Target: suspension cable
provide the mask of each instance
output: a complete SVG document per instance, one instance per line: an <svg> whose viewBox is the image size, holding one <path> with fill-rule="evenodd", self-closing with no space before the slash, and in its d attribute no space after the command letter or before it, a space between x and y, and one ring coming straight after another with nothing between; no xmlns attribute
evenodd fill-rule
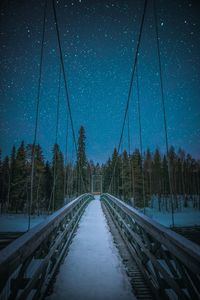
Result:
<svg viewBox="0 0 200 300"><path fill-rule="evenodd" d="M139 35L137 40L135 56L134 58L132 71L129 88L127 101L125 109L124 118L123 120L121 133L117 150L118 155L119 154L120 146L121 146L122 138L124 131L125 124L130 101L131 97L133 83L135 72L136 67L137 63L139 50L143 28L144 23L145 15L147 4L147 0L144 1L144 6L142 16L139 32ZM113 178L115 171L116 165L116 161L114 165L114 166L110 183L109 187L108 192L110 192L110 189Z"/></svg>
<svg viewBox="0 0 200 300"><path fill-rule="evenodd" d="M53 10L53 12L55 23L57 37L59 50L61 64L63 76L66 95L67 104L69 115L72 131L72 133L75 145L76 154L78 155L78 149L77 145L76 138L73 121L71 109L71 106L69 97L69 93L67 83L67 79L64 62L63 54L61 44L60 33L58 25L57 13L56 12L55 2L56 1L52 0ZM79 171L84 188L85 192L86 191L86 187L83 178L80 166L80 163L78 163L78 165Z"/></svg>
<svg viewBox="0 0 200 300"><path fill-rule="evenodd" d="M53 185L52 200L52 211L56 210L55 209L55 188L56 190L57 168L58 144L58 127L59 123L60 105L60 99L61 81L61 65L59 68L58 91L57 99L56 112L56 123L55 140L55 154L54 152L55 157L54 164L53 181Z"/></svg>
<svg viewBox="0 0 200 300"><path fill-rule="evenodd" d="M64 199L65 197L66 191L68 196L68 191L69 191L68 187L67 172L68 156L68 145L69 133L68 135L69 124L68 111L67 113L67 117L66 132L66 139L65 154L65 165L64 180L64 189L63 194L64 192ZM69 169L68 171L68 177L69 175Z"/></svg>
<svg viewBox="0 0 200 300"><path fill-rule="evenodd" d="M48 206L48 213L50 212L51 204L52 202L52 211L54 211L54 207L55 203L54 204L55 198L55 190L57 178L57 171L56 173L57 165L57 156L58 136L58 128L59 120L60 102L60 98L61 80L61 67L59 68L58 89L57 99L56 110L56 124L55 137L54 150L55 148L54 158L53 175L53 185L51 191L51 193Z"/></svg>
<svg viewBox="0 0 200 300"><path fill-rule="evenodd" d="M161 99L163 114L164 129L165 135L165 140L167 156L168 176L169 182L169 186L171 198L172 219L172 224L174 227L174 214L173 199L172 195L173 193L172 189L171 172L171 168L169 156L169 147L168 138L167 121L166 110L164 94L163 79L162 69L161 62L160 44L160 40L158 32L158 24L157 15L156 0L153 0L153 6L155 25L155 32L156 36L157 52L158 57L159 73L160 82L161 94Z"/></svg>
<svg viewBox="0 0 200 300"><path fill-rule="evenodd" d="M145 195L145 181L144 176L143 153L143 149L142 132L141 115L140 95L139 83L138 66L137 64L136 73L136 79L137 85L136 83L137 89L137 97L138 111L139 129L139 135L140 145L141 159L141 163L142 181L142 193L143 199L144 211L144 215L145 213L145 206L146 202Z"/></svg>
<svg viewBox="0 0 200 300"><path fill-rule="evenodd" d="M125 194L124 183L125 179L124 181L125 177L124 179L125 174L124 169L124 140L122 135L121 151L121 166L122 170L121 168L122 185L122 198L124 202L125 198Z"/></svg>
<svg viewBox="0 0 200 300"><path fill-rule="evenodd" d="M128 161L129 167L130 177L129 184L129 188L130 198L132 194L132 177L131 162L131 149L130 151L131 147L130 134L130 120L129 113L128 111L127 127L128 144Z"/></svg>
<svg viewBox="0 0 200 300"><path fill-rule="evenodd" d="M30 197L28 213L29 215L28 222L28 231L30 230L30 226L31 212L33 200L34 177L35 165L35 151L38 128L39 110L40 101L41 85L42 74L43 58L44 47L45 29L46 16L47 4L47 0L45 0L44 7L43 19L42 28L42 33L41 48L40 53L39 72L38 85L36 101L36 107L35 124L33 142L32 146L31 161L31 178Z"/></svg>

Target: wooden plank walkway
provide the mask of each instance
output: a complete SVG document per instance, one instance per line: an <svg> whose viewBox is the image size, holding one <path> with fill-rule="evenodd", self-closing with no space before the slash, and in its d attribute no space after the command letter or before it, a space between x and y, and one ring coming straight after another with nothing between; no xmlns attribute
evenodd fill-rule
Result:
<svg viewBox="0 0 200 300"><path fill-rule="evenodd" d="M88 206L80 222L79 227L70 247L69 252L60 268L59 272L57 276L52 295L46 298L53 300L61 299L80 300L114 300L131 300L136 299L133 294L130 282L126 273L125 268L108 227L105 216L102 210L100 200L93 200Z"/></svg>

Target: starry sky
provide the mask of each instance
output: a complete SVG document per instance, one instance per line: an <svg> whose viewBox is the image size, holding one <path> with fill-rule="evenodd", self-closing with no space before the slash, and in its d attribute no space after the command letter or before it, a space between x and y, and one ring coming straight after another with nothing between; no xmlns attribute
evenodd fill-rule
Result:
<svg viewBox="0 0 200 300"><path fill-rule="evenodd" d="M87 157L95 161L104 162L118 144L128 93L133 62L139 30L144 2L139 0L58 0L56 6L61 40L74 125L77 136L80 125L85 127L87 139ZM198 0L157 0L158 24L161 52L161 58L169 140L169 144L173 144L176 148L182 147L196 157L200 158L200 37L200 5ZM1 81L0 90L0 145L4 155L9 154L12 144L18 146L21 140L31 144L33 140L37 90L38 84L44 1L36 0L8 0L1 3L1 40L0 55L1 59L0 74ZM163 152L165 149L163 120L155 34L152 0L148 0L143 33L139 52L138 69L141 105L141 116L143 147L153 149L158 146ZM50 158L53 144L55 140L56 108L60 65L59 54L51 0L47 2L47 14L45 26L45 36L42 75L37 142L41 144L46 158ZM139 147L139 134L136 85L134 79L129 112L131 148ZM64 152L65 148L67 120L66 97L63 80L61 76L60 104L58 142ZM121 148L127 147L128 124L126 124ZM73 143L69 140L71 147Z"/></svg>

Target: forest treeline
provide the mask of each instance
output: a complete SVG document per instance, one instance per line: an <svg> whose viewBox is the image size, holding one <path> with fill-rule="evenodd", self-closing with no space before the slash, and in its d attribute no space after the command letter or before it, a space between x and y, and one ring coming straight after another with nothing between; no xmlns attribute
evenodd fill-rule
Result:
<svg viewBox="0 0 200 300"><path fill-rule="evenodd" d="M148 148L142 158L139 150L135 148L134 152L129 155L125 149L121 155L117 155L117 151L115 148L112 156L102 168L104 181L103 188L105 192L109 189L110 193L138 208L146 207L151 205L151 201L153 194L158 199L159 211L162 199L165 202L166 210L169 210L171 200L173 197L174 209L178 209L179 203L178 198L182 197L181 200L187 208L189 199L193 201L193 207L200 208L200 161L193 158L190 154L186 154L184 150L180 149L176 152L174 147L172 145L169 150L168 157L165 154L161 154L158 148L151 152ZM109 179L113 177L112 181ZM115 170L113 175L113 169Z"/></svg>
<svg viewBox="0 0 200 300"><path fill-rule="evenodd" d="M55 210L63 206L64 203L85 192L91 192L92 175L102 175L102 182L103 192L109 192L114 195L136 207L140 208L149 205L149 201L152 195L156 195L160 198L169 196L171 191L175 198L181 195L184 197L184 205L186 206L191 196L195 195L199 195L200 183L200 161L193 158L190 154L186 154L184 150L180 149L176 152L174 147L170 146L168 158L160 153L159 148L152 152L148 149L141 158L140 150L136 149L129 155L125 149L119 156L115 148L112 155L104 164L95 164L87 159L85 145L85 131L82 126L79 131L78 148L77 156L75 162L65 160L62 151L57 143L52 148L52 157L51 161L45 160L42 148L39 144L35 146L35 158L33 196L34 201L31 205L31 213L41 213ZM22 142L18 148L13 145L10 156L0 159L0 204L1 212L27 212L30 202L31 176L31 165L32 161L33 145ZM194 202L194 206L200 208L199 198L198 201Z"/></svg>

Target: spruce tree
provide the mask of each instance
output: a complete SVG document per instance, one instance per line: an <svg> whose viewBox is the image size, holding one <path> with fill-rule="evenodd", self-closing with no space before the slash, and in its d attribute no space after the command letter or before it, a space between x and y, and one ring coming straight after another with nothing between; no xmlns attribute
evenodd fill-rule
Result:
<svg viewBox="0 0 200 300"><path fill-rule="evenodd" d="M136 149L133 154L131 158L131 161L134 174L134 179L133 177L134 183L134 206L136 207L140 207L140 208L144 207L143 195L142 186L142 164L141 157L140 153L138 149Z"/></svg>
<svg viewBox="0 0 200 300"><path fill-rule="evenodd" d="M148 147L146 154L145 155L144 163L145 185L145 189L146 195L149 199L151 197L152 193L152 156L150 151Z"/></svg>
<svg viewBox="0 0 200 300"><path fill-rule="evenodd" d="M8 209L10 208L12 210L14 205L13 200L13 192L15 188L14 187L16 172L16 148L14 145L12 148L10 162L10 188L9 201L9 205Z"/></svg>
<svg viewBox="0 0 200 300"><path fill-rule="evenodd" d="M2 165L2 151L0 148L0 206L3 200L3 180Z"/></svg>
<svg viewBox="0 0 200 300"><path fill-rule="evenodd" d="M83 194L85 191L85 187L86 189L88 185L87 176L87 162L85 146L85 142L86 138L85 134L85 130L83 126L81 126L79 132L78 145L77 162L78 188L78 194Z"/></svg>
<svg viewBox="0 0 200 300"><path fill-rule="evenodd" d="M120 159L118 155L117 150L115 147L112 155L111 166L111 176L113 176L112 181L112 189L111 193L116 196L119 196L119 192L120 178Z"/></svg>
<svg viewBox="0 0 200 300"><path fill-rule="evenodd" d="M36 192L35 190L36 195L35 196L34 211L37 210L37 214L39 214L42 208L45 195L45 188L44 186L45 182L44 177L45 165L44 158L41 146L38 144L35 150L35 182Z"/></svg>
<svg viewBox="0 0 200 300"><path fill-rule="evenodd" d="M46 211L48 210L50 203L51 196L52 192L53 181L51 167L48 161L47 161L45 165L44 172L44 202L43 206Z"/></svg>
<svg viewBox="0 0 200 300"><path fill-rule="evenodd" d="M24 209L26 204L27 194L26 185L27 187L27 175L26 156L26 155L24 143L23 141L17 151L16 158L15 176L14 176L12 184L12 193L13 209L14 209L16 213L20 211L21 213Z"/></svg>
<svg viewBox="0 0 200 300"><path fill-rule="evenodd" d="M2 166L2 183L1 200L1 212L6 212L6 209L8 205L9 195L10 176L9 163L9 158L7 155L3 161Z"/></svg>
<svg viewBox="0 0 200 300"><path fill-rule="evenodd" d="M52 197L52 209L53 211L58 209L63 206L64 202L64 192L63 194L64 188L64 160L62 152L61 152L58 144L55 144L53 150L53 157L52 170L53 178Z"/></svg>
<svg viewBox="0 0 200 300"><path fill-rule="evenodd" d="M103 164L103 171L102 169L103 177L103 192L106 193L109 191L109 187L111 182L112 172L112 166L110 157L104 166Z"/></svg>
<svg viewBox="0 0 200 300"><path fill-rule="evenodd" d="M158 198L159 212L161 209L161 200L162 188L161 177L162 173L161 164L161 157L158 147L155 151L153 159L153 164L152 168L153 172L152 174L153 182L153 188L154 194L156 194Z"/></svg>
<svg viewBox="0 0 200 300"><path fill-rule="evenodd" d="M122 155L122 160L121 158L122 164L121 166L122 170L122 193L124 200L129 201L131 196L131 181L130 183L131 176L129 160L129 158L126 150L125 149Z"/></svg>

